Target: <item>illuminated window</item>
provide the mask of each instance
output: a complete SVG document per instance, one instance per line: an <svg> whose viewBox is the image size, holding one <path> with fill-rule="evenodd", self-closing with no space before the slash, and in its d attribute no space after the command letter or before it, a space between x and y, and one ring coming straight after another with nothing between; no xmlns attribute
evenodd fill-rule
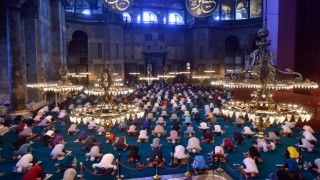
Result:
<svg viewBox="0 0 320 180"><path fill-rule="evenodd" d="M88 15L92 14L91 13L90 9L86 9L82 11L82 14Z"/></svg>
<svg viewBox="0 0 320 180"><path fill-rule="evenodd" d="M169 13L169 24L183 25L183 17L178 13ZM166 23L166 18L167 20L166 16L164 19L164 23Z"/></svg>
<svg viewBox="0 0 320 180"><path fill-rule="evenodd" d="M131 21L131 17L129 13L125 12L124 14L123 12L123 21L126 22L130 23Z"/></svg>
<svg viewBox="0 0 320 180"><path fill-rule="evenodd" d="M143 22L146 23L158 23L158 21L157 17L153 12L147 11L145 12L143 12ZM140 23L141 21L141 19L140 14L137 18L137 22Z"/></svg>

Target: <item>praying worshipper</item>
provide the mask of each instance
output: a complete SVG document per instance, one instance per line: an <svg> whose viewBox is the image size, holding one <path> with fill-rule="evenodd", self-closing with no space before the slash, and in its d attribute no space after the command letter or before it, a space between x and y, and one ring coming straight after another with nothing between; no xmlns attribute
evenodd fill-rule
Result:
<svg viewBox="0 0 320 180"><path fill-rule="evenodd" d="M100 125L97 130L97 135L105 135L106 131L104 126Z"/></svg>
<svg viewBox="0 0 320 180"><path fill-rule="evenodd" d="M176 143L179 143L181 138L179 137L178 136L178 132L175 130L171 130L170 132L170 136L166 138L169 144L170 143L174 143L172 144Z"/></svg>
<svg viewBox="0 0 320 180"><path fill-rule="evenodd" d="M259 172L256 164L254 159L251 159L253 158L249 156L247 157L243 160L243 163L244 169L241 169L242 173L244 174L246 179L250 178L254 178L257 177Z"/></svg>
<svg viewBox="0 0 320 180"><path fill-rule="evenodd" d="M315 132L311 126L305 125L303 126L303 130L311 133L314 134Z"/></svg>
<svg viewBox="0 0 320 180"><path fill-rule="evenodd" d="M198 126L199 131L202 132L210 128L210 126L209 128L206 122L202 122L201 121L200 126Z"/></svg>
<svg viewBox="0 0 320 180"><path fill-rule="evenodd" d="M52 146L54 147L55 145L64 143L64 139L63 136L59 135L57 136L56 136L52 142Z"/></svg>
<svg viewBox="0 0 320 180"><path fill-rule="evenodd" d="M265 139L261 138L258 138L255 142L254 146L257 148L258 148L259 151L263 150L265 152L272 151L270 150L275 150L275 146L276 147L274 143L272 142L268 143Z"/></svg>
<svg viewBox="0 0 320 180"><path fill-rule="evenodd" d="M146 120L153 121L154 121L155 118L153 117L153 113L148 113L147 118L146 116Z"/></svg>
<svg viewBox="0 0 320 180"><path fill-rule="evenodd" d="M196 113L192 115L192 119L197 122L201 122L202 120L200 116L200 114L201 113L197 112Z"/></svg>
<svg viewBox="0 0 320 180"><path fill-rule="evenodd" d="M195 131L194 131L192 126L190 125L188 126L186 131L184 131L184 136L187 137L191 137L195 136Z"/></svg>
<svg viewBox="0 0 320 180"><path fill-rule="evenodd" d="M58 159L64 157L66 153L66 150L64 144L59 144L55 145L55 146L51 152L51 159Z"/></svg>
<svg viewBox="0 0 320 180"><path fill-rule="evenodd" d="M177 132L181 131L182 128L181 127L179 123L179 121L174 121L172 126L171 129L177 131Z"/></svg>
<svg viewBox="0 0 320 180"><path fill-rule="evenodd" d="M78 131L79 131L77 127L77 124L70 124L72 125L68 128L67 135L73 135Z"/></svg>
<svg viewBox="0 0 320 180"><path fill-rule="evenodd" d="M24 128L20 133L19 131L19 136L24 136L28 138L31 138L33 135L32 129L28 127Z"/></svg>
<svg viewBox="0 0 320 180"><path fill-rule="evenodd" d="M210 126L218 124L217 118L214 116L212 117L209 119L208 120L209 127Z"/></svg>
<svg viewBox="0 0 320 180"><path fill-rule="evenodd" d="M22 180L40 180L45 178L46 174L42 172L44 171L43 170L42 167L38 165L35 165L33 166L26 172L22 178Z"/></svg>
<svg viewBox="0 0 320 180"><path fill-rule="evenodd" d="M163 110L160 116L164 118L167 118L168 116L167 111Z"/></svg>
<svg viewBox="0 0 320 180"><path fill-rule="evenodd" d="M144 130L148 131L152 129L151 128L150 121L146 119L147 120L143 121L143 125L142 125L141 129Z"/></svg>
<svg viewBox="0 0 320 180"><path fill-rule="evenodd" d="M188 117L183 118L185 119L183 123L183 125L187 126L192 125L191 119L192 118L188 116Z"/></svg>
<svg viewBox="0 0 320 180"><path fill-rule="evenodd" d="M204 135L202 137L202 142L210 143L214 143L214 138L210 130L208 128L206 131L205 129Z"/></svg>
<svg viewBox="0 0 320 180"><path fill-rule="evenodd" d="M108 170L112 170L111 175L114 175L115 171L117 168L117 166L115 165L113 165L114 155L110 153L104 155L103 156L100 162L98 163L96 163L92 164L92 168L94 169L94 174L97 174L97 168L101 168L103 173L108 172L110 171Z"/></svg>
<svg viewBox="0 0 320 180"><path fill-rule="evenodd" d="M88 135L87 136L87 131L81 131L78 137L78 140L81 142L87 139Z"/></svg>
<svg viewBox="0 0 320 180"><path fill-rule="evenodd" d="M243 129L242 134L243 134L249 138L252 138L255 134L255 132L252 132L251 129L247 126L246 125Z"/></svg>
<svg viewBox="0 0 320 180"><path fill-rule="evenodd" d="M50 149L51 147L52 141L54 140L55 136L55 132L52 130L48 130L43 137L43 143L45 146L49 146Z"/></svg>
<svg viewBox="0 0 320 180"><path fill-rule="evenodd" d="M193 137L188 140L188 144L186 148L189 152L191 152L196 153L201 151L202 149L200 146L200 142L198 138L194 137Z"/></svg>
<svg viewBox="0 0 320 180"><path fill-rule="evenodd" d="M306 151L311 152L314 150L314 145L309 142L311 141L308 141L308 140L304 138L300 138L299 141L298 147L301 147L302 151Z"/></svg>
<svg viewBox="0 0 320 180"><path fill-rule="evenodd" d="M21 123L15 127L15 134L19 134L22 130L23 132L24 127L25 129L26 124L25 123Z"/></svg>
<svg viewBox="0 0 320 180"><path fill-rule="evenodd" d="M185 152L185 147L181 145L179 145L175 147L174 157L175 161L177 161L178 164L183 163L181 164L185 164L187 161L188 156Z"/></svg>
<svg viewBox="0 0 320 180"><path fill-rule="evenodd" d="M133 146L130 146L130 150L127 156L127 158L128 162L134 163L132 162L138 162L140 160L141 156L139 154L139 147L135 145L131 145Z"/></svg>
<svg viewBox="0 0 320 180"><path fill-rule="evenodd" d="M148 138L147 131L145 130L140 130L138 138L138 142L148 142L149 136Z"/></svg>
<svg viewBox="0 0 320 180"><path fill-rule="evenodd" d="M215 146L211 153L210 154L214 162L218 162L218 160L222 162L226 162L226 158L228 154L226 154L225 155L224 150L222 146Z"/></svg>
<svg viewBox="0 0 320 180"><path fill-rule="evenodd" d="M52 116L50 115L48 116L39 123L38 125L41 129L45 129L44 128L51 125Z"/></svg>
<svg viewBox="0 0 320 180"><path fill-rule="evenodd" d="M103 154L100 153L100 147L95 145L96 146L92 146L90 152L85 154L86 158L86 160L87 162L90 158L90 161L100 161L100 160L103 155Z"/></svg>
<svg viewBox="0 0 320 180"><path fill-rule="evenodd" d="M136 126L132 124L127 131L127 135L132 136L134 136L138 134L138 130L136 130Z"/></svg>
<svg viewBox="0 0 320 180"><path fill-rule="evenodd" d="M77 173L75 169L73 168L69 168L67 169L66 169L63 176L63 180L75 180L76 178Z"/></svg>
<svg viewBox="0 0 320 180"><path fill-rule="evenodd" d="M295 147L291 146L287 147L287 148L285 152L285 156L289 159L289 158L294 159L299 159L299 153ZM301 155L300 156L301 158Z"/></svg>
<svg viewBox="0 0 320 180"><path fill-rule="evenodd" d="M32 154L32 149L30 143L26 143L24 144L20 147L18 151L14 151L13 154L13 160L17 160L22 159L20 158L26 154Z"/></svg>
<svg viewBox="0 0 320 180"><path fill-rule="evenodd" d="M190 117L190 115L189 111L184 111L184 115L183 113L182 117Z"/></svg>
<svg viewBox="0 0 320 180"><path fill-rule="evenodd" d="M107 139L106 143L110 143L113 144L114 143L116 139L115 134L111 133Z"/></svg>
<svg viewBox="0 0 320 180"><path fill-rule="evenodd" d="M147 160L149 163L149 167L155 167L156 163L158 163L158 167L162 167L163 165L162 163L165 161L162 155L162 150L159 148L153 148L151 153L151 157L149 158L147 158ZM156 162L156 157L158 157L158 162Z"/></svg>
<svg viewBox="0 0 320 180"><path fill-rule="evenodd" d="M119 151L122 150L126 150L129 146L126 142L126 138L123 136L119 136L121 137L117 137L116 140L112 145L114 149L115 150Z"/></svg>
<svg viewBox="0 0 320 180"><path fill-rule="evenodd" d="M152 132L152 135L155 136L162 137L160 136L165 136L166 134L166 132L163 127L164 126L158 125L157 124Z"/></svg>
<svg viewBox="0 0 320 180"><path fill-rule="evenodd" d="M82 149L86 149L87 150L92 149L90 148L94 146L97 145L97 141L95 137L96 136L88 136L83 143L82 148Z"/></svg>
<svg viewBox="0 0 320 180"><path fill-rule="evenodd" d="M14 150L18 150L21 146L22 145L26 143L27 141L27 137L23 136L21 137L20 137L17 139L12 143L13 145Z"/></svg>
<svg viewBox="0 0 320 180"><path fill-rule="evenodd" d="M197 155L196 157L195 155L194 161L192 165L194 171L196 175L201 174L206 174L208 172L208 168L209 168L207 164L206 165L205 160L203 156L199 155Z"/></svg>
<svg viewBox="0 0 320 180"><path fill-rule="evenodd" d="M255 146L251 146L248 151L249 152L243 152L243 154L245 157L249 157L253 159L257 162L262 163L263 161L261 157L261 155L257 148Z"/></svg>
<svg viewBox="0 0 320 180"><path fill-rule="evenodd" d="M154 142L150 145L152 149L157 148L161 148L162 146L161 142L160 144L160 139L158 138L154 138L153 141Z"/></svg>
<svg viewBox="0 0 320 180"><path fill-rule="evenodd" d="M98 127L98 126L94 120L92 120L88 126L89 131L90 130L99 128Z"/></svg>
<svg viewBox="0 0 320 180"><path fill-rule="evenodd" d="M317 141L317 138L310 132L306 131L301 134L305 137L304 138L308 140L311 144L316 145Z"/></svg>
<svg viewBox="0 0 320 180"><path fill-rule="evenodd" d="M211 113L209 108L209 111L207 115L206 114L205 118L208 122L210 120L214 117L212 113L212 111Z"/></svg>
<svg viewBox="0 0 320 180"><path fill-rule="evenodd" d="M243 119L238 117L238 118L235 119L235 122L233 122L234 126L239 127L243 127L243 126L245 122Z"/></svg>
<svg viewBox="0 0 320 180"><path fill-rule="evenodd" d="M218 135L218 136L226 134L226 131L222 130L220 125L214 125L214 130L212 132L215 134L213 135Z"/></svg>
<svg viewBox="0 0 320 180"><path fill-rule="evenodd" d="M287 137L293 137L293 135L292 131L288 126L284 125L281 126L282 130L280 132L281 135Z"/></svg>
<svg viewBox="0 0 320 180"><path fill-rule="evenodd" d="M170 116L170 121L174 121L172 122L176 121L179 121L180 119L177 115L176 113L172 113L171 118Z"/></svg>
<svg viewBox="0 0 320 180"><path fill-rule="evenodd" d="M271 132L273 131L269 132L268 132L265 138L265 139L269 141L274 141L272 142L276 143L280 144L280 138L274 133L276 132Z"/></svg>
<svg viewBox="0 0 320 180"><path fill-rule="evenodd" d="M310 167L312 171L316 172L318 174L318 178L320 174L320 158L318 158L314 160L314 162L311 167Z"/></svg>
<svg viewBox="0 0 320 180"><path fill-rule="evenodd" d="M285 162L284 166L283 166L285 170L289 173L290 177L293 177L293 179L303 179L302 175L301 174L301 169L299 167L297 162L293 159L287 159Z"/></svg>
<svg viewBox="0 0 320 180"><path fill-rule="evenodd" d="M156 120L156 124L163 126L166 126L166 120L165 122L163 117L159 117L158 120L157 122Z"/></svg>
<svg viewBox="0 0 320 180"><path fill-rule="evenodd" d="M67 154L64 158L64 159L55 164L56 170L57 168L57 173L61 172L59 171L64 171L69 168L71 168L76 169L77 165L76 162L76 158L71 154Z"/></svg>
<svg viewBox="0 0 320 180"><path fill-rule="evenodd" d="M125 119L122 119L119 124L118 129L120 131L126 131L128 128L127 123Z"/></svg>
<svg viewBox="0 0 320 180"><path fill-rule="evenodd" d="M296 126L296 122L290 121L286 121L285 120L284 125L288 126L291 130L292 129Z"/></svg>
<svg viewBox="0 0 320 180"><path fill-rule="evenodd" d="M228 150L228 152L232 152L236 150L237 146L232 144L232 143L231 139L227 138L224 138L223 141L224 142L220 145L224 148L227 148Z"/></svg>
<svg viewBox="0 0 320 180"><path fill-rule="evenodd" d="M141 124L140 120L136 114L132 121L132 124L136 126L140 125Z"/></svg>
<svg viewBox="0 0 320 180"><path fill-rule="evenodd" d="M287 172L284 168L280 168L276 173L273 173L269 175L269 178L272 180L283 180L281 179L286 180L295 180L294 178L289 175L288 170Z"/></svg>
<svg viewBox="0 0 320 180"><path fill-rule="evenodd" d="M15 171L19 173L23 173L25 172L33 166L33 155L31 154L26 154L21 157L21 158L16 164L14 168Z"/></svg>

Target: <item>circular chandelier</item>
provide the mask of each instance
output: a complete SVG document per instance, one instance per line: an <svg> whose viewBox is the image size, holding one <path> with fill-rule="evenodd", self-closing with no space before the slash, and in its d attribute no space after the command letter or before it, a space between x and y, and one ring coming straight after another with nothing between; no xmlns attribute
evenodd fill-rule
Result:
<svg viewBox="0 0 320 180"><path fill-rule="evenodd" d="M222 85L228 88L248 88L255 89L251 95L252 99L248 102L232 101L223 104L221 111L223 115L230 118L242 116L253 121L258 128L259 132L259 137L263 138L263 131L272 124L285 122L285 120L290 121L292 120L297 121L301 118L301 121L308 121L311 119L312 115L307 109L300 105L292 104L279 103L273 100L272 95L273 97L272 91L276 90L303 89L313 89L318 88L317 84L308 80L303 80L302 75L287 68L283 71L274 66L271 60L272 55L271 51L266 48L270 45L270 41L266 39L270 32L264 27L258 31L258 36L261 40L255 43L259 48L253 52L251 56L253 60L248 68L244 70L227 71L224 78L210 83L213 85ZM294 79L281 79L285 76L288 76Z"/></svg>
<svg viewBox="0 0 320 180"><path fill-rule="evenodd" d="M61 80L59 80L56 86L46 87L42 89L46 92L50 92L60 93L64 101L66 99L68 94L73 91L80 91L84 88L83 87L82 85L73 85L69 79L68 76L68 70L66 66L67 65L62 65L62 66L59 71L59 72L61 76Z"/></svg>
<svg viewBox="0 0 320 180"><path fill-rule="evenodd" d="M95 88L86 89L84 92L89 95L92 95L100 97L100 101L94 105L84 106L79 106L72 111L70 116L71 122L80 124L81 122L86 123L94 121L98 124L106 127L110 127L120 123L120 121L125 119L129 119L136 116L140 118L144 115L144 111L140 109L140 107L134 104L125 104L121 103L117 104L113 101L115 96L128 94L133 92L134 90L130 88L124 87L114 86L114 80L113 75L111 72L109 61L107 61L106 65L98 80L98 84ZM110 133L108 131L107 135Z"/></svg>

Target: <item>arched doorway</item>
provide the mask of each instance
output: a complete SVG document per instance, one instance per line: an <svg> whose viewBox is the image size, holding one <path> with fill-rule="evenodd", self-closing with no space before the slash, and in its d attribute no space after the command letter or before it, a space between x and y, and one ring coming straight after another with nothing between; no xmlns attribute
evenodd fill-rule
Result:
<svg viewBox="0 0 320 180"><path fill-rule="evenodd" d="M71 73L79 73L88 72L88 37L86 33L80 30L76 30L72 35L72 39L69 44L68 47L68 53L67 60L68 68ZM83 79L77 79L71 80L75 83L87 84L89 79L85 78L81 78Z"/></svg>
<svg viewBox="0 0 320 180"><path fill-rule="evenodd" d="M241 57L241 50L239 42L239 38L235 36L230 36L226 38L225 43L225 61L224 59L225 67L225 71L230 70L234 70L240 68L241 68L241 64L242 60Z"/></svg>

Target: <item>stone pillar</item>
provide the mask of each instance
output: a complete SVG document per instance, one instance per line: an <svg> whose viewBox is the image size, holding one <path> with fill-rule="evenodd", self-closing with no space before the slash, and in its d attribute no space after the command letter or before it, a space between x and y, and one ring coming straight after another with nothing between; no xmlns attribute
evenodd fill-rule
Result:
<svg viewBox="0 0 320 180"><path fill-rule="evenodd" d="M7 29L7 41L8 63L9 90L11 106L10 107L10 111L20 111L26 109L25 105L26 87L26 63L22 53L21 44L22 43L21 38L20 12L21 8L21 2L17 0L6 0L6 15L7 23L6 21Z"/></svg>

